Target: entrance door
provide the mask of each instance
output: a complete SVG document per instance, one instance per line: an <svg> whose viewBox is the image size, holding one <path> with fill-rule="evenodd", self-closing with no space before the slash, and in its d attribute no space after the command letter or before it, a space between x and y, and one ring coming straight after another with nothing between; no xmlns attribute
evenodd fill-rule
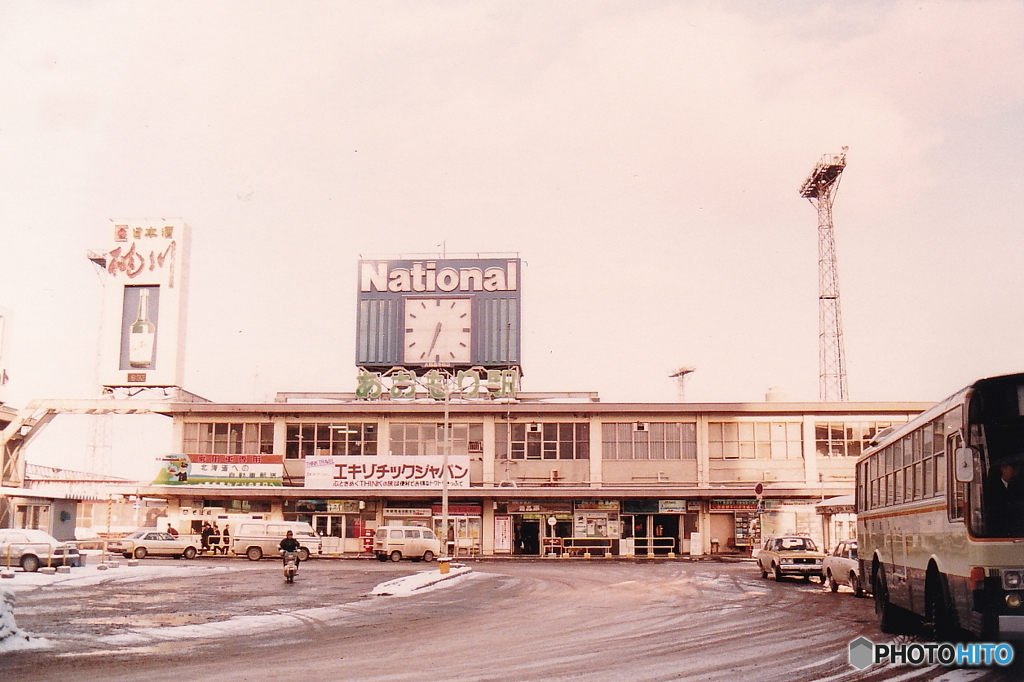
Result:
<svg viewBox="0 0 1024 682"><path fill-rule="evenodd" d="M644 556L648 555L651 544L651 540L649 530L649 516L645 514L637 514L632 517L630 526L632 530L632 536L634 540L634 553L638 556ZM623 516L623 522L630 518Z"/></svg>
<svg viewBox="0 0 1024 682"><path fill-rule="evenodd" d="M653 515L654 534L653 532L653 550L656 555L666 555L670 552L679 552L679 520L680 518L678 514Z"/></svg>
<svg viewBox="0 0 1024 682"><path fill-rule="evenodd" d="M516 522L514 527L515 535L515 542L514 553L524 555L540 555L540 520L533 520L521 519Z"/></svg>
<svg viewBox="0 0 1024 682"><path fill-rule="evenodd" d="M312 517L314 530L322 537L323 553L328 554L341 554L344 550L343 544L345 533L345 516L338 514L317 514Z"/></svg>

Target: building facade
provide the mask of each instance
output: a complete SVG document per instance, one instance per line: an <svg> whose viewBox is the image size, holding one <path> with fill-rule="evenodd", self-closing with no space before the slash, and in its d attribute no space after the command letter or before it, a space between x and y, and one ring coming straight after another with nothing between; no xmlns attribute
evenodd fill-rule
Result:
<svg viewBox="0 0 1024 682"><path fill-rule="evenodd" d="M665 555L749 552L763 535L798 532L832 543L853 529L821 527L825 517L814 508L824 500L853 493L855 459L878 429L904 422L928 406L923 403L673 403L627 404L601 403L595 394L520 394L505 401L424 398L362 400L354 394L280 394L275 402L258 404L172 403L159 411L174 419L172 448L178 453L167 458L158 483L135 492L167 500L168 522L182 532L197 532L204 521L217 521L221 527L252 518L309 521L324 538L324 553L338 555L362 553L364 534L385 523L429 526L452 542L459 555L523 555L574 554ZM447 488L447 515L441 507Z"/></svg>

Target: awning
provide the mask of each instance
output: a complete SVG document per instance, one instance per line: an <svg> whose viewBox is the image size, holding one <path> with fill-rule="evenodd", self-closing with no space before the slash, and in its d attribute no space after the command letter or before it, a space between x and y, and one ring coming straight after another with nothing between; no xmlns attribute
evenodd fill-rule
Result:
<svg viewBox="0 0 1024 682"><path fill-rule="evenodd" d="M843 514L856 514L855 495L844 495L827 499L820 502L815 505L816 514L820 515Z"/></svg>

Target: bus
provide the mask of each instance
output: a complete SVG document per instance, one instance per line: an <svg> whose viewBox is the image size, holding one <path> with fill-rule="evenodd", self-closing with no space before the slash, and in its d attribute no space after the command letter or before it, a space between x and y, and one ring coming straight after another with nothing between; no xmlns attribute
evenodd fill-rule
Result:
<svg viewBox="0 0 1024 682"><path fill-rule="evenodd" d="M938 642L953 641L967 631L983 641L1024 640L1024 373L980 379L905 423L879 432L856 463L856 506L861 576L872 591L880 629L888 633L908 632L922 622Z"/></svg>

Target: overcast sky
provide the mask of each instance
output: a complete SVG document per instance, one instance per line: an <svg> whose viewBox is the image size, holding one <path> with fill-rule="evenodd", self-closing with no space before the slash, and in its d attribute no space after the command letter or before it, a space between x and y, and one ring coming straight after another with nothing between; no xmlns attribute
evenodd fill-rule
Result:
<svg viewBox="0 0 1024 682"><path fill-rule="evenodd" d="M603 401L673 401L678 391L668 374L681 364L697 367L687 387L688 401L757 401L773 386L795 401L818 399L817 217L798 189L821 156L850 146L833 213L851 400L939 400L979 376L1024 370L1022 216L1024 205L1024 5L1020 2L252 2L53 2L0 4L0 306L9 310L6 401L16 408L35 398L95 397L101 282L85 253L109 247L110 218L181 216L193 229L185 389L216 401L264 401L279 391L353 391L356 263L361 254L516 252L523 258L524 391L598 391ZM28 459L81 467L81 453L71 448ZM160 451L160 438L138 449Z"/></svg>

